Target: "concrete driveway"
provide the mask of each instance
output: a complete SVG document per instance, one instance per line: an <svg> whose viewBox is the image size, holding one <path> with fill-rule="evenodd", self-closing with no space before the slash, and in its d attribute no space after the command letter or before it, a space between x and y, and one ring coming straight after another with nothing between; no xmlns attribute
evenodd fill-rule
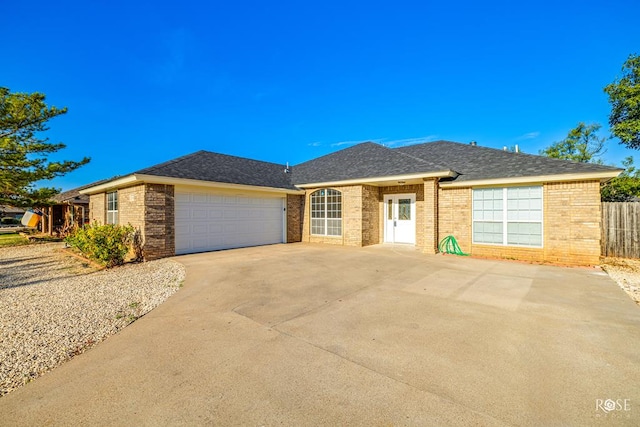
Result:
<svg viewBox="0 0 640 427"><path fill-rule="evenodd" d="M188 269L184 288L154 311L100 345L0 400L0 425L200 425L544 425L640 425L640 309L603 273L594 269L574 269L444 256L425 256L413 250L386 247L350 248L295 244L243 249L177 257Z"/></svg>

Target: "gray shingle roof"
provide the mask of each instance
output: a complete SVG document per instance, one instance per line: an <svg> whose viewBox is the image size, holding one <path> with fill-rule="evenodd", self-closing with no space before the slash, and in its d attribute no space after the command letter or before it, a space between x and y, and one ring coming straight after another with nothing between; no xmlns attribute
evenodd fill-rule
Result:
<svg viewBox="0 0 640 427"><path fill-rule="evenodd" d="M477 180L565 174L609 172L621 171L614 167L554 159L530 154L508 152L496 149L447 141L437 141L391 149L372 142L363 143L290 167L290 173L285 173L285 165L260 161L205 151L200 151L134 172L139 174L254 186L298 190L295 185L386 177L401 175L440 172L452 170L461 175L450 179L459 182ZM114 179L97 182L56 196L61 201L76 196L78 190L106 183Z"/></svg>
<svg viewBox="0 0 640 427"><path fill-rule="evenodd" d="M292 168L292 182L299 185L313 183L328 182L419 173L423 173L449 170L450 168L432 160L419 158L408 153L393 150L372 142L365 142L297 165Z"/></svg>
<svg viewBox="0 0 640 427"><path fill-rule="evenodd" d="M285 166L277 164L205 151L200 151L160 164L139 170L134 174L140 174L226 183L288 189L296 189L291 182L291 174L285 173Z"/></svg>
<svg viewBox="0 0 640 427"><path fill-rule="evenodd" d="M613 167L587 163L580 163L556 159L535 155L509 152L491 148L446 141L437 141L428 143L420 144L397 148L394 150L410 155L444 164L460 174L454 181L466 181L484 179L521 177L547 175L599 172L611 172L621 169Z"/></svg>
<svg viewBox="0 0 640 427"><path fill-rule="evenodd" d="M71 201L75 204L89 204L89 196L84 194L80 194L80 191L84 189L102 184L118 178L118 176L109 179L105 179L98 181L79 187L60 193L52 197L52 200L60 204Z"/></svg>

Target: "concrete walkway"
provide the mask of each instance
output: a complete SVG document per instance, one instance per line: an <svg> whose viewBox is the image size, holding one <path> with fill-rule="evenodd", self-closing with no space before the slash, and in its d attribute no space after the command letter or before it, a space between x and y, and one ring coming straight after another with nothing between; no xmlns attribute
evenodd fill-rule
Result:
<svg viewBox="0 0 640 427"><path fill-rule="evenodd" d="M640 425L640 308L602 272L594 269L574 269L444 256L426 256L410 249L388 247L350 248L297 244L261 247L177 257L188 268L185 287L157 309L93 349L0 400L0 425L524 425ZM607 398L621 405L608 413L603 407Z"/></svg>

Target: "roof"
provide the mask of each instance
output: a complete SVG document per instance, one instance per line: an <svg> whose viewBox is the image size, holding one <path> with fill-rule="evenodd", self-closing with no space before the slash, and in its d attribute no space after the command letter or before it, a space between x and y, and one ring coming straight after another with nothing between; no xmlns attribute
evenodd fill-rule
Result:
<svg viewBox="0 0 640 427"><path fill-rule="evenodd" d="M52 200L59 204L70 202L74 204L89 204L89 196L85 194L80 194L81 190L105 183L112 180L117 178L117 176L109 179L105 179L98 181L79 187L60 193L51 198Z"/></svg>
<svg viewBox="0 0 640 427"><path fill-rule="evenodd" d="M0 212L2 212L7 215L12 214L23 214L25 211L25 209L7 205L0 205Z"/></svg>
<svg viewBox="0 0 640 427"><path fill-rule="evenodd" d="M379 177L384 177L411 174L440 172L450 170L450 168L442 165L438 158L438 163L430 159L420 158L404 152L393 150L372 142L365 142L297 165L292 168L292 182L299 185L314 183L332 182Z"/></svg>
<svg viewBox="0 0 640 427"><path fill-rule="evenodd" d="M436 160L441 163L445 164L459 174L454 182L490 179L526 177L542 176L564 174L577 174L620 171L619 168L589 163L581 163L522 153L517 153L490 148L448 141L437 141L426 143L396 148L395 151L421 158L427 160Z"/></svg>
<svg viewBox="0 0 640 427"><path fill-rule="evenodd" d="M61 202L122 185L128 185L135 181L146 182L180 179L267 188L287 191L297 191L307 185L354 182L382 183L396 179L410 178L415 183L429 176L439 177L445 185L456 185L479 180L523 179L543 177L547 180L554 180L551 176L576 179L583 179L585 175L606 180L620 172L619 168L594 164L573 162L534 155L510 152L484 147L447 141L437 141L391 149L372 142L361 143L294 166L288 169L283 165L206 151L200 151L137 171L129 175L96 182L58 195L55 200Z"/></svg>
<svg viewBox="0 0 640 427"><path fill-rule="evenodd" d="M291 175L285 171L285 165L266 162L211 152L203 150L163 163L140 170L133 174L158 176L224 183L297 190L291 182Z"/></svg>

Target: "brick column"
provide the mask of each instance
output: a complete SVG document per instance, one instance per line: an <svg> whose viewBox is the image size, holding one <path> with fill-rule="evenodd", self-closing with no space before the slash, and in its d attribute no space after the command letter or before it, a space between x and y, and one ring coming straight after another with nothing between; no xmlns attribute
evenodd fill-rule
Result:
<svg viewBox="0 0 640 427"><path fill-rule="evenodd" d="M424 206L423 210L424 224L423 237L424 235L422 251L428 254L435 254L437 250L438 240L438 179L432 179L424 180Z"/></svg>
<svg viewBox="0 0 640 427"><path fill-rule="evenodd" d="M287 194L287 209L286 213L287 233L287 243L302 242L302 233L305 199L305 195L297 195Z"/></svg>
<svg viewBox="0 0 640 427"><path fill-rule="evenodd" d="M144 244L143 249L145 260L151 260L175 255L175 214L174 185L152 184L145 184L145 202L144 229L143 233L144 239Z"/></svg>

